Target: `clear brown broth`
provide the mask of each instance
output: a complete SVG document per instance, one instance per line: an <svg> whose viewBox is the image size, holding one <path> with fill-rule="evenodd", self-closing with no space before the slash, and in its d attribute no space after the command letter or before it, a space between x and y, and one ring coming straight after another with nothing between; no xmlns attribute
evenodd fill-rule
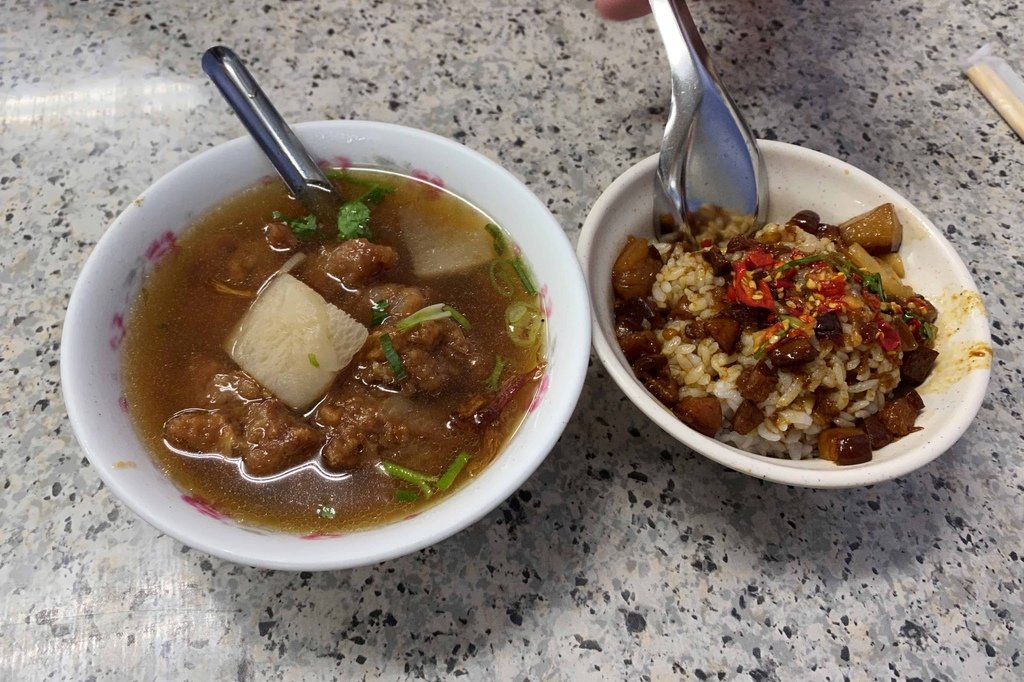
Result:
<svg viewBox="0 0 1024 682"><path fill-rule="evenodd" d="M167 447L162 434L164 421L181 410L202 406L208 386L190 380L196 358L211 358L234 367L222 346L250 304L252 299L215 292L209 280L223 278L225 264L243 248L255 264L250 280L232 284L255 290L292 255L270 249L261 230L275 210L292 217L306 213L278 181L248 189L204 215L179 238L175 249L148 277L127 324L123 374L130 415L146 447L162 469L183 490L242 523L300 533L336 533L380 524L417 512L459 488L490 464L520 423L535 390L535 382L518 392L497 423L482 432L446 428L447 417L470 397L482 393L480 384L469 381L435 396L414 398L427 418L437 421L438 437L433 447L418 446L388 458L414 469L438 476L461 449L473 455L451 489L414 502L397 501L394 491L411 487L386 477L371 461L341 475L326 472L311 462L267 480L248 477L237 460L216 456L189 456ZM374 281L418 285L402 235L402 224L409 220L482 231L490 219L462 199L411 177L363 169L351 172L353 176L386 183L397 189L370 212L373 241L394 247L399 253L398 265ZM517 290L509 298L496 291L487 264L456 276L431 277L428 284L434 298L454 306L472 322L471 335L493 358L499 355L508 362L502 377L534 370L543 360L543 343L525 348L512 343L506 330L505 309L515 300L536 304L536 297ZM361 194L360 188L342 180L335 183L348 199ZM327 300L346 310L349 297L342 291ZM300 250L312 251L322 242L315 238L302 243ZM342 370L332 389L355 379ZM325 518L320 509L334 508L334 518ZM291 272L303 279L301 265Z"/></svg>

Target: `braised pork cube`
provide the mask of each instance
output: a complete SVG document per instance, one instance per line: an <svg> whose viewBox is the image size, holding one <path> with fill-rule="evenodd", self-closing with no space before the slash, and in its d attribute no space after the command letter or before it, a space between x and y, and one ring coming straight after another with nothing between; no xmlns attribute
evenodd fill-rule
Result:
<svg viewBox="0 0 1024 682"><path fill-rule="evenodd" d="M760 244L761 243L749 237L742 235L738 235L731 238L727 244L726 252L731 253L748 250Z"/></svg>
<svg viewBox="0 0 1024 682"><path fill-rule="evenodd" d="M644 322L652 320L656 317L656 313L646 298L642 297L636 297L626 300L617 300L614 307L617 335L620 336L626 333L644 330Z"/></svg>
<svg viewBox="0 0 1024 682"><path fill-rule="evenodd" d="M827 312L817 317L815 328L815 334L818 339L830 341L835 344L841 343L843 339L843 331L841 323L836 312Z"/></svg>
<svg viewBox="0 0 1024 682"><path fill-rule="evenodd" d="M643 382L648 391L657 399L666 405L670 405L678 399L678 395L679 389L678 384L670 375L666 370L654 376L649 378Z"/></svg>
<svg viewBox="0 0 1024 682"><path fill-rule="evenodd" d="M830 424L832 420L840 411L833 392L825 387L819 387L814 394L814 402L812 410L812 416L818 419L821 424Z"/></svg>
<svg viewBox="0 0 1024 682"><path fill-rule="evenodd" d="M741 330L749 328L762 329L770 326L767 321L771 311L764 308L757 308L739 304L734 304L724 309L719 315L721 316L736 320L739 324Z"/></svg>
<svg viewBox="0 0 1024 682"><path fill-rule="evenodd" d="M714 276L726 276L732 271L732 263L715 245L701 251L701 255L711 268Z"/></svg>
<svg viewBox="0 0 1024 682"><path fill-rule="evenodd" d="M721 427L722 421L722 409L718 398L711 396L701 397L684 397L674 406L673 411L684 424L709 437L714 437Z"/></svg>
<svg viewBox="0 0 1024 682"><path fill-rule="evenodd" d="M758 363L743 370L737 380L737 387L742 397L755 403L761 403L766 400L778 383L778 376L776 370L760 360Z"/></svg>
<svg viewBox="0 0 1024 682"><path fill-rule="evenodd" d="M925 347L919 347L915 350L904 353L900 372L902 380L914 386L919 385L925 381L934 367L938 354L935 350Z"/></svg>
<svg viewBox="0 0 1024 682"><path fill-rule="evenodd" d="M859 429L853 428L837 428L824 429L819 436L818 442L819 456L824 459L834 462L839 465L851 465L864 463L870 461L872 457L872 448L867 435Z"/></svg>
<svg viewBox="0 0 1024 682"><path fill-rule="evenodd" d="M777 343L767 351L767 356L776 367L790 367L805 364L818 357L818 351L813 345L809 337L805 336L790 336Z"/></svg>
<svg viewBox="0 0 1024 682"><path fill-rule="evenodd" d="M618 339L619 344L625 357L630 364L634 363L637 359L644 355L656 355L661 351L657 340L653 332L649 331L639 331L625 334Z"/></svg>
<svg viewBox="0 0 1024 682"><path fill-rule="evenodd" d="M722 352L729 354L733 353L740 334L740 325L736 320L723 316L716 316L705 321L705 327L708 334L717 342L719 347Z"/></svg>
<svg viewBox="0 0 1024 682"><path fill-rule="evenodd" d="M732 419L732 429L736 432L744 435L750 432L756 428L763 422L765 417L764 412L760 409L756 403L745 399L737 409Z"/></svg>
<svg viewBox="0 0 1024 682"><path fill-rule="evenodd" d="M663 264L659 252L645 240L629 236L626 244L614 263L612 271L612 281L614 289L617 295L625 299L648 296L655 279Z"/></svg>
<svg viewBox="0 0 1024 682"><path fill-rule="evenodd" d="M639 357L632 365L634 373L641 382L643 382L667 372L668 359L664 355L658 354L646 354Z"/></svg>
<svg viewBox="0 0 1024 682"><path fill-rule="evenodd" d="M860 421L858 425L868 436L872 450L879 450L894 441L893 437L886 428L878 415L874 414L867 417Z"/></svg>
<svg viewBox="0 0 1024 682"><path fill-rule="evenodd" d="M885 427L894 437L899 438L918 430L914 425L917 417L924 405L917 391L911 390L898 399L891 400L884 405L878 415Z"/></svg>

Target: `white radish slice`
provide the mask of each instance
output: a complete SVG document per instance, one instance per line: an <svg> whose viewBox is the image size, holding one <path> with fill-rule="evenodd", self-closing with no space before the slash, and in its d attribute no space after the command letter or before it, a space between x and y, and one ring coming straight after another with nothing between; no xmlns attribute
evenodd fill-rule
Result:
<svg viewBox="0 0 1024 682"><path fill-rule="evenodd" d="M458 227L444 224L431 226L414 216L405 216L402 225L402 233L411 258L414 274L418 277L431 277L459 273L490 261L495 255L493 239L489 233L481 227Z"/></svg>
<svg viewBox="0 0 1024 682"><path fill-rule="evenodd" d="M260 292L227 342L226 349L234 361L265 388L294 410L306 407L321 397L333 381L338 372L348 364L368 337L367 329L343 311L327 302L317 292L289 274L277 274Z"/></svg>

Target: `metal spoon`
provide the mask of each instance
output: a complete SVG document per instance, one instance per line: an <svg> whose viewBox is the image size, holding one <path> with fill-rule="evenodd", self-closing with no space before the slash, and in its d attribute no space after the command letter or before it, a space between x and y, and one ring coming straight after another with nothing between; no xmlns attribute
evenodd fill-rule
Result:
<svg viewBox="0 0 1024 682"><path fill-rule="evenodd" d="M658 172L655 182L654 231L659 240L682 241L693 249L708 235L703 231L705 221L696 219L701 207L714 212L717 207L737 216L750 216L754 225L763 224L767 209L767 199L764 166L751 132L713 70L709 56L684 0L650 0L653 15L667 53L672 73L671 111L661 145Z"/></svg>
<svg viewBox="0 0 1024 682"><path fill-rule="evenodd" d="M319 224L329 229L335 224L343 199L283 119L236 54L226 46L216 46L207 50L202 57L202 67L277 171L294 197L302 202L317 218Z"/></svg>

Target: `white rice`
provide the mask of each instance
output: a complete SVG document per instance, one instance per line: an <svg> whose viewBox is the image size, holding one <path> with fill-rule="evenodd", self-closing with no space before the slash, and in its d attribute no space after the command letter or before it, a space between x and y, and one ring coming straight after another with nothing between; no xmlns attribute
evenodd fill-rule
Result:
<svg viewBox="0 0 1024 682"><path fill-rule="evenodd" d="M717 435L718 439L750 452L794 460L815 457L819 432L833 425L854 426L856 420L876 413L883 405L886 394L898 385L900 353L894 358L887 356L877 344L866 344L841 312L844 335L843 345L837 347L811 339L820 351L816 359L800 367L800 373L778 370L779 383L764 402L758 405L766 416L758 428L745 435L731 430L731 419L743 400L737 387L737 380L742 370L757 363L754 353L754 334L744 331L733 354L724 353L711 337L693 341L682 335L689 321L669 321L656 335L668 360L670 373L680 386L679 397L717 396L723 407L723 425ZM680 246L657 244L659 251L668 257L652 288L653 299L661 309L672 309L681 303L695 318L709 318L720 312L723 306L715 295L728 285L725 279L714 275L712 269L699 253L687 252ZM835 249L829 241L819 239L801 230L778 225L768 225L759 232L758 238L765 241L785 241L808 254ZM812 414L815 388L830 388L832 400L840 411L829 424ZM667 338L665 330L675 330ZM856 380L847 383L848 375Z"/></svg>

